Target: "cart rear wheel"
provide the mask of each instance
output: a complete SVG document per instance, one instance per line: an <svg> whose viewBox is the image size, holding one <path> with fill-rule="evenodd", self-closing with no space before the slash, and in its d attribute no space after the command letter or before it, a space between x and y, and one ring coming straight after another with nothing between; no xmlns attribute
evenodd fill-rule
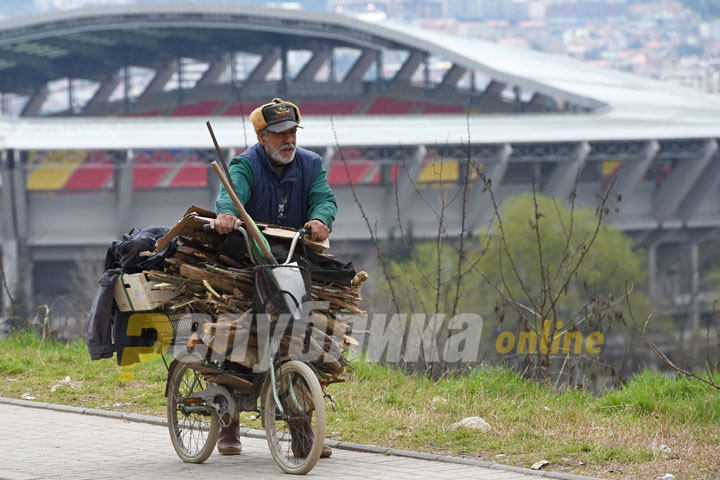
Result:
<svg viewBox="0 0 720 480"><path fill-rule="evenodd" d="M219 430L219 422L215 410L203 402L188 401L194 394L206 388L208 384L199 373L188 367L187 363L180 362L171 374L170 385L168 393L167 411L168 425L171 440L177 454L184 462L193 463L203 463L211 454L217 441Z"/></svg>
<svg viewBox="0 0 720 480"><path fill-rule="evenodd" d="M322 389L314 372L305 364L299 361L289 361L279 368L276 375L278 395L283 411L282 414L275 400L271 386L265 390L263 402L263 418L269 448L276 462L284 472L294 474L304 474L312 470L320 457L325 436L326 418L325 404Z"/></svg>

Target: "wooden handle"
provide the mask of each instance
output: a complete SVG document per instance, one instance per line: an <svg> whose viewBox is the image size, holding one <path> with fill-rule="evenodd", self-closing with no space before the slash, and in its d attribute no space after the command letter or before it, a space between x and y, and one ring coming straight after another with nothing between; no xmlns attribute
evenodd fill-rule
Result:
<svg viewBox="0 0 720 480"><path fill-rule="evenodd" d="M259 247L263 254L270 263L276 266L278 263L265 242L263 237L256 225L245 209L235 193L234 189L230 185L229 181L216 161L212 161L212 165L217 174L237 209L242 220L251 236Z"/></svg>

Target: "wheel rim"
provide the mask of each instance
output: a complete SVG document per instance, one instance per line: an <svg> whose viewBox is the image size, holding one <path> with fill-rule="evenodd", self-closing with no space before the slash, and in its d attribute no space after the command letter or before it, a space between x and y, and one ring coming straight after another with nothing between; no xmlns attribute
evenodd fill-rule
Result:
<svg viewBox="0 0 720 480"><path fill-rule="evenodd" d="M172 431L176 441L177 448L185 455L190 458L200 456L209 440L211 430L212 408L206 405L187 402L187 399L197 392L207 387L205 380L197 372L182 365L183 370L176 378L172 396Z"/></svg>
<svg viewBox="0 0 720 480"><path fill-rule="evenodd" d="M271 387L266 394L266 404L265 418L268 441L273 455L281 468L285 471L291 473L306 473L314 466L319 456L324 434L324 408L319 391L319 384L315 387L310 385L307 378L302 372L284 366L281 374L277 376L278 394L283 410L282 414L277 407ZM290 384L295 394L297 406L290 395ZM315 442L315 432L321 435L319 440ZM319 405L316 409L315 400Z"/></svg>

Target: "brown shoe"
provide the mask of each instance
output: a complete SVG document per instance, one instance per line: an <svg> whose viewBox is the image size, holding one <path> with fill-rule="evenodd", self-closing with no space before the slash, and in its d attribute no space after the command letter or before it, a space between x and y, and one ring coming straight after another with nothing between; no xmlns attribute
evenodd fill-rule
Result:
<svg viewBox="0 0 720 480"><path fill-rule="evenodd" d="M315 435L311 425L312 415L312 411L302 419L288 420L289 431L291 436L291 449L295 457L306 457L311 450ZM320 458L326 458L332 456L332 450L329 446L323 445Z"/></svg>
<svg viewBox="0 0 720 480"><path fill-rule="evenodd" d="M229 427L220 429L217 445L218 452L223 455L240 455L242 451L242 447L240 439L240 434L239 419L236 418L232 424Z"/></svg>
<svg viewBox="0 0 720 480"><path fill-rule="evenodd" d="M327 458L331 456L332 455L332 451L331 447L327 446L328 445L323 445L321 453L320 458Z"/></svg>

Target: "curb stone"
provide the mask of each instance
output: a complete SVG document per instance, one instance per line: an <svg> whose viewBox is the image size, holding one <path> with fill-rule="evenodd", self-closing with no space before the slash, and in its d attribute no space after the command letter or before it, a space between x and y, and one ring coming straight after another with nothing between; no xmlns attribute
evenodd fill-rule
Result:
<svg viewBox="0 0 720 480"><path fill-rule="evenodd" d="M360 452L393 455L411 458L449 463L469 465L516 473L524 474L563 480L600 480L595 477L591 477L557 472L536 470L508 465L465 458L396 449L385 447L332 440L326 440L325 444L335 448ZM126 412L120 412L90 408L86 408L0 397L0 403L29 408L37 408L62 412L97 416L131 422L150 424L160 426L167 426L167 419L163 418ZM261 430L242 428L241 435L253 438L265 439L265 432ZM0 478L6 478L1 475L11 473L0 471ZM15 478L11 476L7 478Z"/></svg>

